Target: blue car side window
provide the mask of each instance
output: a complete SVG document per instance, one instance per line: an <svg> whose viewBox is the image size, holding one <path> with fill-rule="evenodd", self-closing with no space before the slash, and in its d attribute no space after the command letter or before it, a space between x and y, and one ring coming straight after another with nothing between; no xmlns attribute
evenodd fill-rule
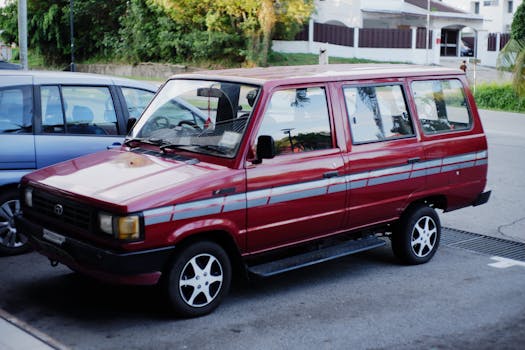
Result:
<svg viewBox="0 0 525 350"><path fill-rule="evenodd" d="M32 133L32 91L30 86L12 86L10 87L0 88L0 133Z"/></svg>

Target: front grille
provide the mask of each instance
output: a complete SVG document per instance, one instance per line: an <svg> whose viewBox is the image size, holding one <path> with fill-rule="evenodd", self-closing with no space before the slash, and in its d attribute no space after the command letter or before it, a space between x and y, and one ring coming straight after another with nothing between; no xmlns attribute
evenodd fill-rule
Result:
<svg viewBox="0 0 525 350"><path fill-rule="evenodd" d="M92 231L94 219L94 210L88 206L59 196L36 190L33 193L33 206L30 210L35 214L41 216L45 216L47 220L55 224L64 224L76 227L82 230ZM57 206L61 206L61 214L57 214Z"/></svg>

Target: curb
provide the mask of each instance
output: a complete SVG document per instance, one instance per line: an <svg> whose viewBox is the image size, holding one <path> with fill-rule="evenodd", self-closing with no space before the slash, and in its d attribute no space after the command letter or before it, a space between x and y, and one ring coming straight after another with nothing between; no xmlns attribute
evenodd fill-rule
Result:
<svg viewBox="0 0 525 350"><path fill-rule="evenodd" d="M3 344L9 347L6 349L46 349L65 350L69 350L69 348L47 335L31 326L23 321L8 313L4 310L0 309L0 328L8 329L9 328L14 331L17 329L21 331L20 337L11 337L3 335L0 338L0 347L1 349ZM27 343L23 344L18 343L17 340L20 340L22 337L24 341L27 340ZM37 344L38 348L33 347ZM27 346L31 343L30 347Z"/></svg>

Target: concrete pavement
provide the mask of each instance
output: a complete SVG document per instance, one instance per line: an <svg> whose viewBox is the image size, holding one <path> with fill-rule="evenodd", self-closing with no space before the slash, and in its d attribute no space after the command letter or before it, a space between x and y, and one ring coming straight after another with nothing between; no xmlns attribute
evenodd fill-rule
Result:
<svg viewBox="0 0 525 350"><path fill-rule="evenodd" d="M5 350L66 350L68 348L41 332L33 328L24 322L18 319L1 309L0 310L0 349Z"/></svg>

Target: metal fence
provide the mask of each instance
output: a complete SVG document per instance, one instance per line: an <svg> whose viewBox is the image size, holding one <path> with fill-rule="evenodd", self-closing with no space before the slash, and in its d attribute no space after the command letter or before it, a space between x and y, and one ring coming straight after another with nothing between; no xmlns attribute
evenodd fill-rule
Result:
<svg viewBox="0 0 525 350"><path fill-rule="evenodd" d="M354 40L354 31L358 29L358 47L367 48L412 48L412 29L406 29L363 28L359 29L337 25L318 23L314 23L313 37L313 41L332 44L352 47L355 45ZM425 49L426 28L418 28L416 32L416 49ZM308 35L309 27L305 26L302 31L296 35L295 40L300 41L305 41L309 40ZM432 48L432 31L429 31L429 48Z"/></svg>

